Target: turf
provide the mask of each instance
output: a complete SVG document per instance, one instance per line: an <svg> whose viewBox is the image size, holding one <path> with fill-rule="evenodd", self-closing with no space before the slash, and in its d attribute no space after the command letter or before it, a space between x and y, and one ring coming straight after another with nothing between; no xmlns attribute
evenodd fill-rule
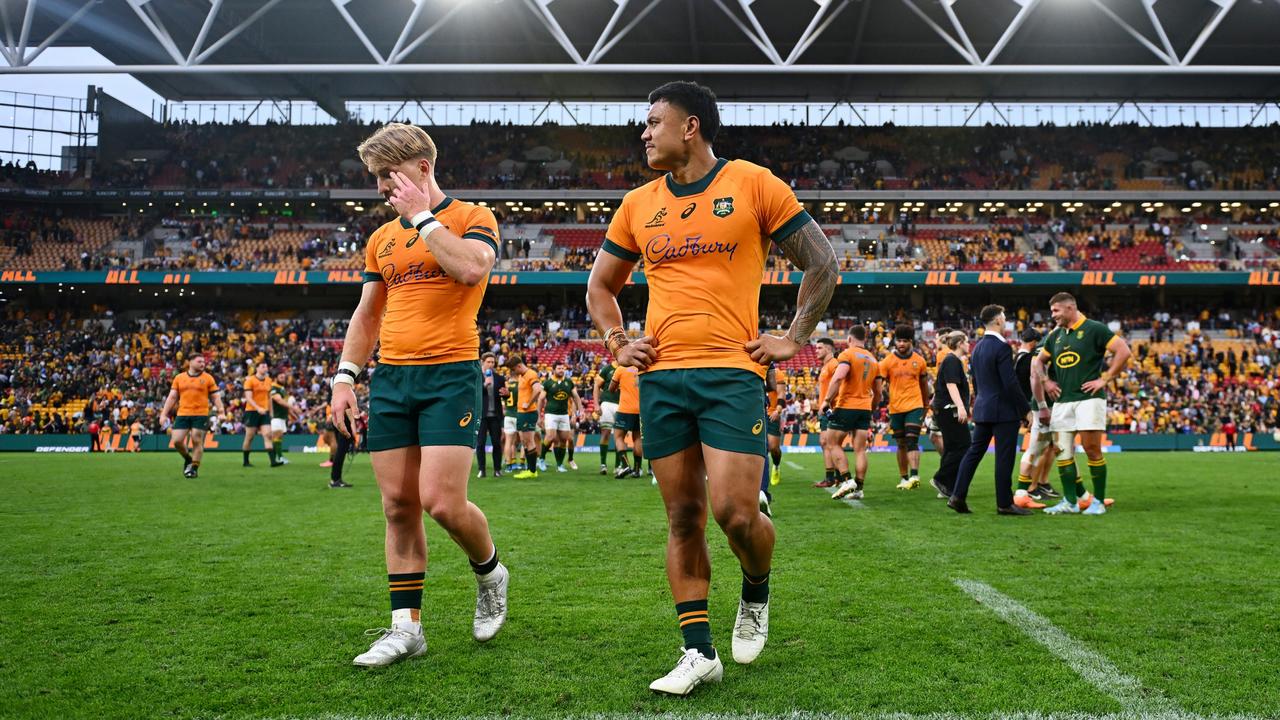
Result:
<svg viewBox="0 0 1280 720"><path fill-rule="evenodd" d="M583 471L529 481L473 480L471 497L487 514L512 577L509 623L497 640L480 647L469 637L475 585L464 558L437 527L427 527L432 553L423 613L430 646L426 657L374 673L348 664L368 643L361 631L387 623L382 519L366 456L356 458L347 475L353 490L328 490L316 456L295 454L289 467L241 469L237 453L210 454L197 481L183 479L176 455L0 456L0 716L11 717L461 716L824 712L850 714L1116 713L1119 703L1083 682L1063 661L960 591L953 579L983 581L1033 610L1181 709L1195 713L1280 717L1280 466L1275 455L1122 454L1109 456L1114 512L1104 517L997 518L987 474L974 484L971 517L952 514L927 490L896 492L891 456L874 455L865 508L854 509L809 486L821 473L818 455L788 455L776 501L778 536L769 647L753 667L727 666L725 681L686 701L651 696L646 684L675 663L679 637L663 572L665 526L660 499L647 480L616 481L595 475L596 452L581 452ZM712 626L726 659L740 575L722 535L713 530ZM926 455L925 478L938 460Z"/></svg>

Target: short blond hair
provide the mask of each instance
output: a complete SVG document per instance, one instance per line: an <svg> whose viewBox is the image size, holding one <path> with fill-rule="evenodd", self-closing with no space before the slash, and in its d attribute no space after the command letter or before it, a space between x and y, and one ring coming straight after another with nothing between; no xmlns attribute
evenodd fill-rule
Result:
<svg viewBox="0 0 1280 720"><path fill-rule="evenodd" d="M357 153L364 164L372 171L395 166L410 160L425 159L434 167L437 159L437 148L430 136L421 128L413 125L392 122L381 127L361 143L357 148Z"/></svg>

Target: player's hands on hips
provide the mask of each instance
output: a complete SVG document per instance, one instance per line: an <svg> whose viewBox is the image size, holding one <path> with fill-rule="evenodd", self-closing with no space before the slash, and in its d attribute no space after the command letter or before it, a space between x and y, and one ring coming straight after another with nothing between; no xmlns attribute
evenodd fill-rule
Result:
<svg viewBox="0 0 1280 720"><path fill-rule="evenodd" d="M634 367L640 370L645 370L656 361L657 353L653 345L655 337L646 335L619 348L615 358L621 367Z"/></svg>
<svg viewBox="0 0 1280 720"><path fill-rule="evenodd" d="M358 410L357 402L353 387L347 383L335 383L332 389L331 409L335 427L344 437L351 438Z"/></svg>
<svg viewBox="0 0 1280 720"><path fill-rule="evenodd" d="M1096 394L1106 389L1107 382L1104 378L1099 378L1094 380L1088 381L1081 385L1081 390L1089 394Z"/></svg>
<svg viewBox="0 0 1280 720"><path fill-rule="evenodd" d="M390 176L397 186L388 201L403 218L410 219L419 213L431 210L430 201L424 188L418 186L405 174L393 171Z"/></svg>
<svg viewBox="0 0 1280 720"><path fill-rule="evenodd" d="M791 358L799 352L802 346L787 338L766 333L759 336L745 345L745 349L750 353L752 360L761 365L766 365L772 362L783 361Z"/></svg>
<svg viewBox="0 0 1280 720"><path fill-rule="evenodd" d="M1051 399L1056 400L1060 397L1062 391L1060 386L1056 381L1050 380L1045 380L1043 384L1045 394Z"/></svg>

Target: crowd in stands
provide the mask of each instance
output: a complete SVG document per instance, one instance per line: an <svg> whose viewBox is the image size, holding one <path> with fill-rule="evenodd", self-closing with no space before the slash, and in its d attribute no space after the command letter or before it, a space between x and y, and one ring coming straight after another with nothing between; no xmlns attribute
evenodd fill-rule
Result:
<svg viewBox="0 0 1280 720"><path fill-rule="evenodd" d="M715 145L719 155L761 163L798 189L1138 189L1255 190L1280 188L1280 131L1279 127L1219 128L1086 124L1073 126L1012 127L816 126L794 125L724 127ZM98 164L89 178L10 164L0 166L0 184L31 186L68 185L103 187L268 188L364 188L371 180L354 153L358 143L375 129L376 124L354 121L335 125L235 124L175 122L157 126L144 141L102 136L100 144L123 160ZM655 177L642 161L639 124L608 126L519 126L477 122L467 126L434 126L429 129L439 149L438 179L444 188L557 188L626 189Z"/></svg>
<svg viewBox="0 0 1280 720"><path fill-rule="evenodd" d="M0 325L0 433L84 432L89 417L120 429L137 421L146 434L166 431L158 416L173 379L194 352L206 355L209 371L221 384L229 413L218 420L220 431L240 433L241 384L260 360L288 376L286 387L299 412L290 432L315 432L322 427L329 390L326 383L339 358L346 320L304 318L292 315L167 314L149 318L117 316L100 307L90 316L9 311ZM1098 314L1113 330L1127 335L1135 356L1110 393L1110 433L1212 433L1229 420L1247 434L1280 431L1280 310L1272 310L1128 311L1121 319ZM583 309L537 307L485 311L480 320L480 351L497 354L499 363L518 351L538 370L548 372L557 362L565 362L584 402L577 420L581 433L597 430L591 383L606 354ZM943 305L923 312L898 308L855 314L835 307L818 332L842 338L857 321L869 327L869 346L883 357L891 350L893 328L906 322L916 329L919 351L932 366L942 329L962 329L976 337L975 307ZM812 432L818 420L817 357L811 347L778 367L785 390L780 399L787 432ZM1010 308L1010 338L1030 325L1047 331L1050 321L1046 309ZM762 315L762 328L781 330L790 322L790 309L776 306ZM627 318L642 318L642 308L626 307Z"/></svg>

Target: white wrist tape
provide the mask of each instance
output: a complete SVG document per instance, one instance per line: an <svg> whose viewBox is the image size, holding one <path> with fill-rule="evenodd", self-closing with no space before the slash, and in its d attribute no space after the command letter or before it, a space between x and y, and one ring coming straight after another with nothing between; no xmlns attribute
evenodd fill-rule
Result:
<svg viewBox="0 0 1280 720"><path fill-rule="evenodd" d="M420 236L425 239L435 230L444 227L434 216L430 211L423 211L411 217L410 222L418 231Z"/></svg>
<svg viewBox="0 0 1280 720"><path fill-rule="evenodd" d="M339 365L339 370L347 370L358 377L362 370L362 367L353 362L347 361L341 361Z"/></svg>
<svg viewBox="0 0 1280 720"><path fill-rule="evenodd" d="M336 374L331 380L331 388L339 384L347 384L354 387L354 380L351 376L344 374Z"/></svg>

